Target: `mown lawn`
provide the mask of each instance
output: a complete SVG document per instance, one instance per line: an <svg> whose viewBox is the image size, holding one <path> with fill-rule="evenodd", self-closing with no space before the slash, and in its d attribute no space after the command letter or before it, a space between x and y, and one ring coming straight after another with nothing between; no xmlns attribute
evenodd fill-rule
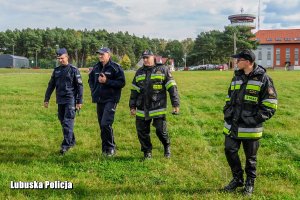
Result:
<svg viewBox="0 0 300 200"><path fill-rule="evenodd" d="M76 118L75 129L77 145L64 156L58 154L62 137L61 128L56 115L57 109L53 93L48 110L43 107L43 98L52 70L22 70L0 69L0 199L138 199L244 199L239 191L233 194L225 194L218 191L231 180L231 173L224 154L223 147L224 136L222 135L223 121L222 109L226 92L232 76L233 71L225 72L177 72L173 73L178 85L181 98L181 114L177 116L167 115L169 132L172 145L172 158L168 160L163 157L163 149L152 127L153 155L153 160L142 161L142 154L135 129L135 119L129 115L128 102L133 71L126 73L127 84L123 91L121 101L118 106L114 126L117 149L117 155L112 158L104 158L101 154L99 129L96 116L95 105L91 103L90 93L87 82L87 73L82 72L84 84L84 107ZM258 175L253 199L300 199L300 77L300 72L270 71L279 95L279 104L277 114L265 124L265 131L258 154ZM55 189L10 189L10 181L21 181L25 182L36 181L71 181L75 187L71 190ZM244 163L244 155L242 150L241 155Z"/></svg>

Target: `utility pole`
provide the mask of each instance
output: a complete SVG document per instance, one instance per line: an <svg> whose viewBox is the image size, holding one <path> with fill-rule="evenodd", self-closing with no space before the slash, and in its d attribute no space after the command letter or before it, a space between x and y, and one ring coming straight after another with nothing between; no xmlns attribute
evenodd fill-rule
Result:
<svg viewBox="0 0 300 200"><path fill-rule="evenodd" d="M13 43L12 47L13 45L13 57L14 55L14 47L15 45Z"/></svg>
<svg viewBox="0 0 300 200"><path fill-rule="evenodd" d="M185 59L184 57L185 65L185 69L187 67L186 62L187 64L186 56L187 58L187 53L185 53L184 55Z"/></svg>
<svg viewBox="0 0 300 200"><path fill-rule="evenodd" d="M260 5L261 1L259 0L258 11L258 19L257 17L258 21L258 27L257 27L259 32L260 28Z"/></svg>
<svg viewBox="0 0 300 200"><path fill-rule="evenodd" d="M236 54L236 33L234 31L234 54Z"/></svg>
<svg viewBox="0 0 300 200"><path fill-rule="evenodd" d="M36 59L35 66L36 67L37 67L37 48L35 53L36 53L35 57L36 57L35 61Z"/></svg>

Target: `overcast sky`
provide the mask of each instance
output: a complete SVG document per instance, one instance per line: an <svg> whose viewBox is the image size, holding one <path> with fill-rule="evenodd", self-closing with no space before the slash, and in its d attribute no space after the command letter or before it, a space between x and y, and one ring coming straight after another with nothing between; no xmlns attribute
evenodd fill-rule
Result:
<svg viewBox="0 0 300 200"><path fill-rule="evenodd" d="M0 31L4 31L8 29L39 28L55 28L53 27L80 29L105 29L110 32L127 31L131 34L153 38L176 39L195 38L200 32L212 30L224 30L224 26L229 24L228 16L234 14L239 14L242 7L245 13L258 14L258 0L125 0L64 0L60 1L56 0L0 0ZM261 18L260 29L289 28L300 28L300 0L261 0Z"/></svg>

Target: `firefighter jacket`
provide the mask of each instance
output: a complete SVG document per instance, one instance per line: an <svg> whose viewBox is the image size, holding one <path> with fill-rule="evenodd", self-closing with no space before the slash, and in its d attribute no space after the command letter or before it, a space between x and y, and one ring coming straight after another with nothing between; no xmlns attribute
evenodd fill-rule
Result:
<svg viewBox="0 0 300 200"><path fill-rule="evenodd" d="M154 118L164 117L166 113L167 101L167 96L166 91L168 91L170 96L172 107L179 107L180 102L178 93L176 83L168 67L163 65L157 65L153 67L148 67L144 66L138 69L136 73L132 82L131 97L130 95L129 105L130 109L136 109L136 116L139 118L149 119Z"/></svg>
<svg viewBox="0 0 300 200"><path fill-rule="evenodd" d="M56 103L59 104L64 104L71 103L82 104L83 100L83 88L82 79L79 70L75 67L70 64L66 65L68 66L62 66L62 65L55 68L52 74L50 81L49 81L47 90L45 96L44 102L49 102L52 93L56 88Z"/></svg>
<svg viewBox="0 0 300 200"><path fill-rule="evenodd" d="M120 65L110 60L109 61L104 67L101 62L99 62L94 66L92 70L89 74L89 78L88 81L91 92L92 99L93 103L100 103L113 102L118 103L120 99L121 95L121 91L122 89L125 85L125 79L124 72ZM99 83L98 79L101 73L105 74L107 81L106 83Z"/></svg>
<svg viewBox="0 0 300 200"><path fill-rule="evenodd" d="M224 134L237 139L258 139L262 137L263 127L263 122L271 118L274 114L277 108L277 94L271 78L266 74L266 70L261 66L254 64L254 70L249 75L245 75L243 70L236 71L228 90L228 94L226 98L226 103L223 110L225 123L223 131Z"/></svg>

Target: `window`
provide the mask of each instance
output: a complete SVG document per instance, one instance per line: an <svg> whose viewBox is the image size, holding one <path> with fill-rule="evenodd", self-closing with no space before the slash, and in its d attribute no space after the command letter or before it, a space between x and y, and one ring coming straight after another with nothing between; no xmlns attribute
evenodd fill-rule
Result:
<svg viewBox="0 0 300 200"><path fill-rule="evenodd" d="M290 48L286 48L286 62L290 62Z"/></svg>
<svg viewBox="0 0 300 200"><path fill-rule="evenodd" d="M289 41L293 39L291 38L284 38L285 41Z"/></svg>
<svg viewBox="0 0 300 200"><path fill-rule="evenodd" d="M295 48L295 65L299 65L299 49L297 48Z"/></svg>
<svg viewBox="0 0 300 200"><path fill-rule="evenodd" d="M271 51L268 50L267 53L267 60L271 60Z"/></svg>
<svg viewBox="0 0 300 200"><path fill-rule="evenodd" d="M265 40L269 41L272 41L272 38L268 38Z"/></svg>
<svg viewBox="0 0 300 200"><path fill-rule="evenodd" d="M262 60L262 52L260 50L258 53L258 60Z"/></svg>
<svg viewBox="0 0 300 200"><path fill-rule="evenodd" d="M274 40L279 41L283 40L281 39L283 38L277 38Z"/></svg>
<svg viewBox="0 0 300 200"><path fill-rule="evenodd" d="M278 48L276 48L276 65L280 65L280 49Z"/></svg>

